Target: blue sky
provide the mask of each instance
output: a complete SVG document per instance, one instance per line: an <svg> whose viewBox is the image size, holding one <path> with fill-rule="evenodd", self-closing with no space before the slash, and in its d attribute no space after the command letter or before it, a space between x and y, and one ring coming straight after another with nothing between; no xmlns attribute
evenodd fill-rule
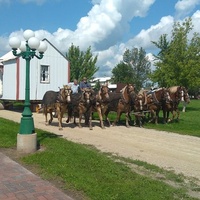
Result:
<svg viewBox="0 0 200 200"><path fill-rule="evenodd" d="M95 76L110 76L112 68L121 61L123 53L126 48L143 47L146 51L150 59L152 59L152 53L155 53L157 50L151 41L157 41L161 34L168 34L170 35L173 23L178 20L182 21L188 16L192 17L194 27L194 31L199 32L200 18L200 0L111 0L0 0L0 11L1 15L0 26L0 57L10 50L8 43L9 37L16 36L22 37L23 31L27 29L31 29L35 31L37 37L41 39L46 38L52 42L64 54L72 43L80 47L84 51L91 45L93 54L98 56L98 60L97 64L100 69Z"/></svg>

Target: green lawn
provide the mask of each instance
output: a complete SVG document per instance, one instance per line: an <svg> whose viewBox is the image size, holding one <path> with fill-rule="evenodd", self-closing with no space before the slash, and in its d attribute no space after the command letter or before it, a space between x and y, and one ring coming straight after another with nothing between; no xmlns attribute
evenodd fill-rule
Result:
<svg viewBox="0 0 200 200"><path fill-rule="evenodd" d="M163 114L162 111L160 111L159 116L159 122L157 125L153 123L149 123L145 122L144 124L144 128L146 128L160 130L178 133L180 134L189 135L193 136L200 137L200 100L193 100L190 102L191 103L187 105L186 112L182 112L182 105L179 106L180 114L179 121L175 120L174 121L167 124L163 124L162 122L162 118ZM122 114L119 125L125 125L125 116L126 115ZM115 113L111 112L108 116L111 121L111 122L115 119L116 115ZM96 112L94 116L96 120L97 118L98 120L98 116ZM134 115L132 115L132 120L134 120ZM170 117L172 116L170 112Z"/></svg>
<svg viewBox="0 0 200 200"><path fill-rule="evenodd" d="M126 159L99 152L98 150L91 146L77 144L58 137L57 135L40 130L37 130L38 136L38 141L41 147L46 150L36 152L36 153L21 157L21 162L36 169L40 176L50 181L55 180L60 183L62 189L76 193L84 199L115 200L128 200L132 199L137 200L164 200L195 199L187 195L188 188L182 175L177 175L172 172L164 170L144 162ZM145 124L145 128L153 128L197 136L200 136L199 114L200 108L200 101L193 101L188 105L186 113L181 113L180 120L181 121L166 125L162 124L157 125L153 124ZM16 148L16 136L19 128L19 124L0 118L0 148ZM138 170L140 167L148 173L137 173L133 168ZM194 190L200 190L199 186L194 185ZM173 187L178 184L180 187ZM174 182L171 186L169 182Z"/></svg>
<svg viewBox="0 0 200 200"><path fill-rule="evenodd" d="M175 121L167 124L162 124L161 121L162 121L160 118L160 123L158 125L145 123L145 128L150 128L172 132L199 137L200 137L200 100L193 100L187 105L186 110L186 112L180 112L180 114L180 118L179 121L173 120ZM162 118L162 112L161 111L159 117ZM181 105L180 104L179 109L181 111L182 109Z"/></svg>

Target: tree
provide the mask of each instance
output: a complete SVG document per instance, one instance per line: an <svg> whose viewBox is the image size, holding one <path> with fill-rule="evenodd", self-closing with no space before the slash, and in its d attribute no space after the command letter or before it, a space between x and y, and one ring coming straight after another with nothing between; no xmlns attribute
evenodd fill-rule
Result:
<svg viewBox="0 0 200 200"><path fill-rule="evenodd" d="M66 52L66 56L68 60L70 63L70 81L72 81L75 79L81 81L83 77L87 77L88 80L92 78L94 74L98 71L99 68L96 65L97 60L97 56L94 57L91 52L91 47L88 47L87 51L86 49L86 52L81 51L79 47L72 44L67 53Z"/></svg>
<svg viewBox="0 0 200 200"><path fill-rule="evenodd" d="M100 81L99 80L95 83L94 90L99 91L101 87Z"/></svg>
<svg viewBox="0 0 200 200"><path fill-rule="evenodd" d="M123 57L123 62L122 62L115 67L112 71L113 75L112 78L114 82L129 83L133 83L135 86L137 90L141 89L148 78L149 73L150 75L151 69L150 71L151 64L148 58L144 49L143 48L137 49L139 48L134 48L131 50L128 49L124 52Z"/></svg>
<svg viewBox="0 0 200 200"><path fill-rule="evenodd" d="M200 67L199 63L200 59L200 39L199 34L195 33L192 36L191 40L189 40L189 34L193 27L191 18L187 18L182 24L179 22L175 22L173 28L170 41L166 41L166 35L163 35L160 37L158 42L152 42L161 50L156 57L157 61L155 63L156 69L151 75L151 79L159 84L159 86L168 87L174 85L181 85L186 87L192 90L197 90L200 84Z"/></svg>
<svg viewBox="0 0 200 200"><path fill-rule="evenodd" d="M133 80L133 70L131 66L132 65L129 65L121 61L116 67L112 69L112 75L111 79L113 83L129 83L133 84L134 83Z"/></svg>

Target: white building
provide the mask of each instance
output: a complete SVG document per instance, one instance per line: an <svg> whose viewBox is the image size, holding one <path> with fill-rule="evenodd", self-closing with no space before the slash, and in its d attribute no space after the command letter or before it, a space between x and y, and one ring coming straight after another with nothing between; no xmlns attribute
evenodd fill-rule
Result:
<svg viewBox="0 0 200 200"><path fill-rule="evenodd" d="M30 101L41 101L45 92L49 90L58 91L59 87L63 87L63 85L68 83L70 79L70 68L69 63L65 56L46 39L44 39L47 45L47 50L46 50L42 59L37 59L35 56L30 62ZM16 57L12 54L12 50L0 58L0 100L25 100L25 89L26 67L26 60L21 57Z"/></svg>

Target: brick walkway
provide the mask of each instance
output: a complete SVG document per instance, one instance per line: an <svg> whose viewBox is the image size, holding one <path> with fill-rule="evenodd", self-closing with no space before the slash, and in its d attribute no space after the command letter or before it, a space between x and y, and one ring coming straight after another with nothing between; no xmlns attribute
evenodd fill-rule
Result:
<svg viewBox="0 0 200 200"><path fill-rule="evenodd" d="M72 198L71 198L56 188L47 181L42 180L42 179L26 169L0 152L0 200L72 200Z"/></svg>

